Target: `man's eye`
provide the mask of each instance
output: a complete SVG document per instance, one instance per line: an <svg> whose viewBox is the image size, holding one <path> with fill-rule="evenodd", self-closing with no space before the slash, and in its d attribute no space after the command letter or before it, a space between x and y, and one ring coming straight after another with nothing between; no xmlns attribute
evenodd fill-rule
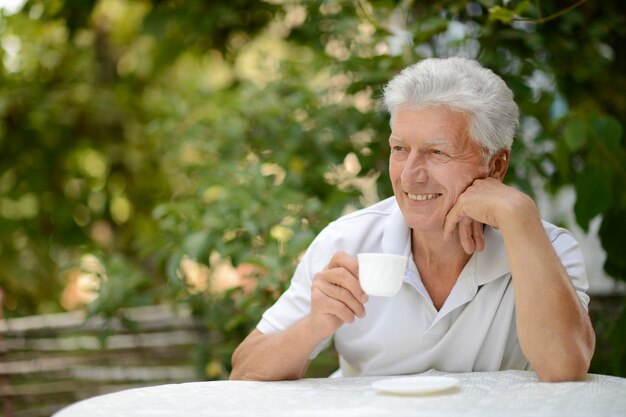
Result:
<svg viewBox="0 0 626 417"><path fill-rule="evenodd" d="M395 152L399 152L404 151L404 147L399 145L396 145L392 147L392 151Z"/></svg>
<svg viewBox="0 0 626 417"><path fill-rule="evenodd" d="M432 149L431 152L435 155L445 155L444 151L443 151L439 149Z"/></svg>

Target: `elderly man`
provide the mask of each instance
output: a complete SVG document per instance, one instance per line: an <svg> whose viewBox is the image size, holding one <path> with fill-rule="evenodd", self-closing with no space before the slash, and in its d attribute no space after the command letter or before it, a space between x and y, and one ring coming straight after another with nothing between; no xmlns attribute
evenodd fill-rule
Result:
<svg viewBox="0 0 626 417"><path fill-rule="evenodd" d="M391 116L389 172L395 196L337 220L327 226L311 244L296 270L290 286L233 354L233 379L276 380L302 378L311 360L333 339L341 361L338 376L410 374L433 369L456 372L533 369L543 381L579 380L587 373L596 340L587 311L587 281L582 254L578 244L568 231L542 221L535 204L528 196L502 182L509 165L510 150L519 115L512 93L500 77L471 59L427 59L409 67L391 80L384 90L384 103ZM357 254L363 252L393 253L410 257L400 293L392 297L368 297L360 287Z"/></svg>

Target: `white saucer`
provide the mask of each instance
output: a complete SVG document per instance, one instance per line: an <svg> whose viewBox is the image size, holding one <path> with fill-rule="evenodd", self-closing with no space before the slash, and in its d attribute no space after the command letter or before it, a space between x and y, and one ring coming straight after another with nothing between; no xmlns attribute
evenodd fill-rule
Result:
<svg viewBox="0 0 626 417"><path fill-rule="evenodd" d="M414 377L398 377L376 381L371 385L379 391L386 393L406 395L417 394L428 394L442 391L459 386L459 380L451 377L435 376L416 376Z"/></svg>

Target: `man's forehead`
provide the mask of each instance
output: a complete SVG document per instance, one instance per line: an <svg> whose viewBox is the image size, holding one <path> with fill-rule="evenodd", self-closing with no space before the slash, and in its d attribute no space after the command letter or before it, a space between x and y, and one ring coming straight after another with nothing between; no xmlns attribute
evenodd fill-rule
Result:
<svg viewBox="0 0 626 417"><path fill-rule="evenodd" d="M424 144L430 146L436 145L437 146L453 146L453 143L451 141L443 139L431 139L433 140L428 140L424 141ZM392 133L389 138L390 141L394 141L398 142L405 143L405 142L401 137L397 135Z"/></svg>

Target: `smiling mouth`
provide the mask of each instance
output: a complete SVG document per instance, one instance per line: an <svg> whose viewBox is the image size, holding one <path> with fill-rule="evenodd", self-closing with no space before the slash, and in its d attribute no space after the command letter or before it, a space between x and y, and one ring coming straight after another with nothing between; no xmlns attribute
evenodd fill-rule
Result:
<svg viewBox="0 0 626 417"><path fill-rule="evenodd" d="M432 200L442 195L438 193L424 194L413 194L407 193L407 195L410 200L417 201L421 201Z"/></svg>

